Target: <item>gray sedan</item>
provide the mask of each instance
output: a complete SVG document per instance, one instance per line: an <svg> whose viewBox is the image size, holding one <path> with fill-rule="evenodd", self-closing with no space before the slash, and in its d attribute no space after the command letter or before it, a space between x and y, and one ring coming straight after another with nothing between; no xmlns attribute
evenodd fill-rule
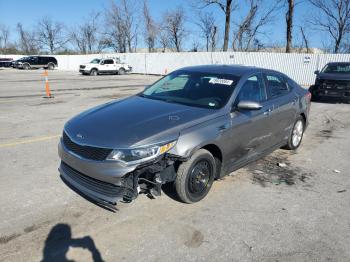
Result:
<svg viewBox="0 0 350 262"><path fill-rule="evenodd" d="M162 184L173 183L179 199L186 203L194 203L204 198L209 191L214 180L220 178L245 165L260 158L281 147L292 150L298 149L308 122L311 94L285 75L279 72L260 68L239 66L217 65L207 65L183 68L175 71L164 77L137 95L111 102L83 112L66 123L58 149L61 162L59 169L63 181L70 187L87 198L107 207L113 207L118 200L133 201L141 192L153 197L160 195Z"/></svg>

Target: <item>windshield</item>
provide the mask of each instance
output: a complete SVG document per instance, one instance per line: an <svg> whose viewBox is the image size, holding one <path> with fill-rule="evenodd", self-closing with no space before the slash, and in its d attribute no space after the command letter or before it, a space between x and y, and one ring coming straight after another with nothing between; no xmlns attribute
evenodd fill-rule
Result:
<svg viewBox="0 0 350 262"><path fill-rule="evenodd" d="M99 59L94 59L89 63L95 64L99 64L101 60Z"/></svg>
<svg viewBox="0 0 350 262"><path fill-rule="evenodd" d="M325 66L325 68L321 71L324 73L331 73L346 74L350 74L350 64L329 64Z"/></svg>
<svg viewBox="0 0 350 262"><path fill-rule="evenodd" d="M139 95L147 98L160 100L168 102L184 104L191 106L215 109L223 107L229 99L238 81L238 77L233 75L225 74L208 73L200 72L193 72L180 70L172 73L159 80Z"/></svg>

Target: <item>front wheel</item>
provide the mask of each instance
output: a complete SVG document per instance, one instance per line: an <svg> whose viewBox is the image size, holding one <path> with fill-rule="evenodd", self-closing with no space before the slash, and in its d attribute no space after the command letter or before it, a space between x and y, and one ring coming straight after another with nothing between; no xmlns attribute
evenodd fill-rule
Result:
<svg viewBox="0 0 350 262"><path fill-rule="evenodd" d="M305 122L303 117L301 116L299 116L296 120L286 146L286 149L290 150L294 150L298 148L300 146L303 136L305 128Z"/></svg>
<svg viewBox="0 0 350 262"><path fill-rule="evenodd" d="M180 200L186 203L194 203L199 201L205 197L208 193L213 183L215 176L215 160L211 153L205 149L201 149L194 153L188 161L182 163L179 167L177 172L177 176L175 182L175 188Z"/></svg>
<svg viewBox="0 0 350 262"><path fill-rule="evenodd" d="M311 94L311 100L315 102L320 100L320 98L316 90L316 87L315 86L311 86L309 89L309 91Z"/></svg>
<svg viewBox="0 0 350 262"><path fill-rule="evenodd" d="M97 69L93 69L90 71L90 75L93 76L97 76L98 74L98 73Z"/></svg>

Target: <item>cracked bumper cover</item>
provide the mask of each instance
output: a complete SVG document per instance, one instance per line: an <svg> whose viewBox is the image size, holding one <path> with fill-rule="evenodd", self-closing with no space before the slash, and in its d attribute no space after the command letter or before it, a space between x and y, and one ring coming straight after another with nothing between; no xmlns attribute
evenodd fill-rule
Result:
<svg viewBox="0 0 350 262"><path fill-rule="evenodd" d="M82 158L67 150L61 140L58 146L58 153L61 160L59 171L64 181L80 192L89 197L100 202L103 201L114 204L119 200L120 200L126 195L130 195L133 190L133 182L132 174L136 167L137 166L123 166L119 163L112 161L96 161Z"/></svg>
<svg viewBox="0 0 350 262"><path fill-rule="evenodd" d="M111 204L115 205L117 201L124 199L131 200L135 199L138 194L137 189L139 176L145 174L153 174L157 173L161 174L163 183L175 180L175 175L174 166L168 164L174 162L171 160L164 160L163 156L150 162L141 165L129 166L126 167L117 162L111 161L95 161L82 158L67 150L61 140L57 148L61 159L61 163L59 169L61 176L66 183L74 189L86 196L102 204Z"/></svg>

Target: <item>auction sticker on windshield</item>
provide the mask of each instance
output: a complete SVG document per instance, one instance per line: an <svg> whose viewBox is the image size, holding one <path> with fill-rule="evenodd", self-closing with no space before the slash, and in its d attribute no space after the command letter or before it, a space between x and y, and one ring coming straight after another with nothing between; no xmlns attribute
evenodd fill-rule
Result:
<svg viewBox="0 0 350 262"><path fill-rule="evenodd" d="M218 84L230 86L233 82L233 80L225 79L211 78L209 81L209 83L214 84Z"/></svg>

